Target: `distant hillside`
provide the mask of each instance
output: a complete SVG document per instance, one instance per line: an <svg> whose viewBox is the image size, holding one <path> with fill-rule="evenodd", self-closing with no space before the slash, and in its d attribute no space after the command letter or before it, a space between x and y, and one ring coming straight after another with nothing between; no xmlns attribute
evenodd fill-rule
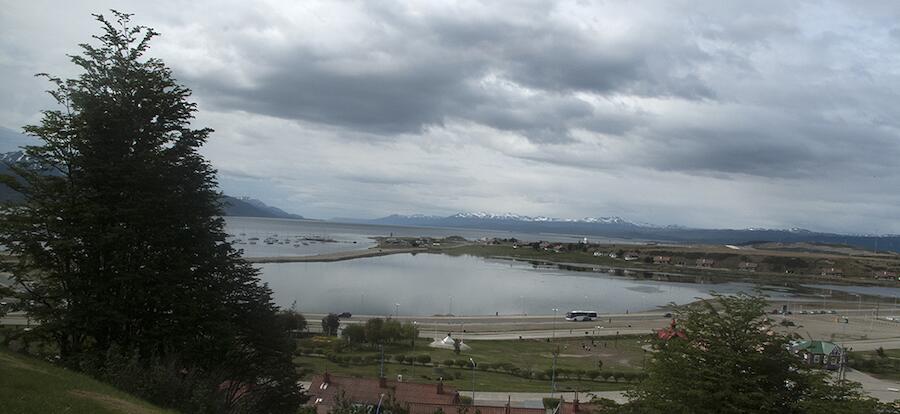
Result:
<svg viewBox="0 0 900 414"><path fill-rule="evenodd" d="M591 217L580 219L563 219L547 217L534 217L511 214L500 215L484 213L459 213L451 216L395 215L369 220L351 220L359 223L389 225L461 228L498 230L525 233L552 233L672 242L716 244L738 244L750 242L817 243L847 245L869 250L883 250L900 252L900 236L892 235L850 235L815 232L803 229L698 229L679 226L660 226L631 222L619 217Z"/></svg>
<svg viewBox="0 0 900 414"><path fill-rule="evenodd" d="M302 219L302 216L286 212L278 208L267 205L261 201L247 197L234 197L223 195L221 201L223 202L225 215L232 216ZM14 152L0 153L0 174L6 174L10 172L9 164L31 165L32 161L21 151L12 151ZM21 195L4 185L0 184L0 202L5 201L16 201L21 199Z"/></svg>
<svg viewBox="0 0 900 414"><path fill-rule="evenodd" d="M267 218L277 218L304 219L299 215L286 212L278 208L267 205L261 201L247 197L242 197L238 198L224 195L221 200L224 205L224 212L226 216L262 217Z"/></svg>

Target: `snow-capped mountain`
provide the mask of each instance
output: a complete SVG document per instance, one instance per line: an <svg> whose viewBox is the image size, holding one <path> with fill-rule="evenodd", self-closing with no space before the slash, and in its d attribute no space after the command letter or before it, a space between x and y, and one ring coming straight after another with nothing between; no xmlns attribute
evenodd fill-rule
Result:
<svg viewBox="0 0 900 414"><path fill-rule="evenodd" d="M511 213L496 214L483 212L459 212L446 218L453 219L469 219L492 220L505 220L527 222L548 222L571 223L592 223L615 224L628 224L635 225L636 223L631 222L617 216L605 217L587 217L578 219L566 218L559 218L543 216L530 216Z"/></svg>
<svg viewBox="0 0 900 414"><path fill-rule="evenodd" d="M372 220L359 220L343 219L339 221L398 226L434 227L491 230L521 234L533 234L536 240L543 234L568 234L580 237L599 237L673 242L737 244L764 241L799 242L815 242L845 244L866 248L877 247L882 250L900 251L900 237L892 236L848 235L815 232L800 228L780 229L759 228L741 229L700 229L674 225L660 225L630 221L619 216L597 217L587 217L578 219L523 215L512 213L462 212L447 216L421 215L393 215Z"/></svg>

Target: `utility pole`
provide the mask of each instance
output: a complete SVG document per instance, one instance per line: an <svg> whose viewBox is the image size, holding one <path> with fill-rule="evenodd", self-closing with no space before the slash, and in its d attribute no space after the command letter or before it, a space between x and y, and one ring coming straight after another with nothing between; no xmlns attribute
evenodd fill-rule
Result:
<svg viewBox="0 0 900 414"><path fill-rule="evenodd" d="M553 325L552 338L554 342L556 342L555 341L556 321L557 317L558 308L554 308L552 309L554 312Z"/></svg>
<svg viewBox="0 0 900 414"><path fill-rule="evenodd" d="M415 345L418 334L417 329L417 321L413 321L413 326L412 353L412 357L415 358ZM411 374L411 378L414 378L415 370L415 359L412 364Z"/></svg>
<svg viewBox="0 0 900 414"><path fill-rule="evenodd" d="M380 355L381 353L380 362L380 377L378 378L384 378L384 350L383 345L384 344L380 345Z"/></svg>
<svg viewBox="0 0 900 414"><path fill-rule="evenodd" d="M559 353L559 347L557 344L557 348L553 354L552 368L551 377L551 393L550 397L552 398L556 391L556 384L555 373L557 362L557 357Z"/></svg>
<svg viewBox="0 0 900 414"><path fill-rule="evenodd" d="M476 389L475 374L476 363L470 356L470 361L472 369L472 404L474 407L475 403L475 387Z"/></svg>

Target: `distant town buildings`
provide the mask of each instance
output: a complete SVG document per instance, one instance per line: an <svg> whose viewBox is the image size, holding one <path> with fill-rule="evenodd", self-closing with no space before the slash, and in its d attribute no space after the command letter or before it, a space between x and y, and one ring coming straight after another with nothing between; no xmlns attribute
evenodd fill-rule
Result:
<svg viewBox="0 0 900 414"><path fill-rule="evenodd" d="M713 259L703 258L696 260L696 265L697 267L710 268L714 266L715 262Z"/></svg>
<svg viewBox="0 0 900 414"><path fill-rule="evenodd" d="M739 264L739 270L742 271L752 272L756 272L758 268L758 263L750 262L743 262Z"/></svg>
<svg viewBox="0 0 900 414"><path fill-rule="evenodd" d="M821 271L821 276L828 277L843 277L843 272L841 269L833 267L829 267L827 268L823 268Z"/></svg>
<svg viewBox="0 0 900 414"><path fill-rule="evenodd" d="M898 274L897 272L889 271L876 271L873 276L877 279L896 279L898 278Z"/></svg>
<svg viewBox="0 0 900 414"><path fill-rule="evenodd" d="M653 259L653 263L656 264L671 264L672 260L672 256L654 256Z"/></svg>

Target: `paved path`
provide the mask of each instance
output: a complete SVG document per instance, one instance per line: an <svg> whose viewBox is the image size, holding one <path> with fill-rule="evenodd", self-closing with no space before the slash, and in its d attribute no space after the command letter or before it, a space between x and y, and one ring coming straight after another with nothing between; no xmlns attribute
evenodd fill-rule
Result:
<svg viewBox="0 0 900 414"><path fill-rule="evenodd" d="M889 402L900 399L900 382L879 379L865 373L851 369L846 369L846 379L860 383L866 393L878 399L883 402Z"/></svg>
<svg viewBox="0 0 900 414"><path fill-rule="evenodd" d="M479 404L495 406L502 406L509 400L512 406L520 407L539 408L543 407L542 399L551 396L549 392L476 392L476 403ZM600 398L608 398L620 403L624 403L628 400L623 396L624 391L597 391L599 392L578 393L580 401L588 401L595 395ZM575 392L565 392L552 395L557 398L562 395L565 400L570 402L574 400L575 396ZM471 392L461 391L460 394L470 396Z"/></svg>

